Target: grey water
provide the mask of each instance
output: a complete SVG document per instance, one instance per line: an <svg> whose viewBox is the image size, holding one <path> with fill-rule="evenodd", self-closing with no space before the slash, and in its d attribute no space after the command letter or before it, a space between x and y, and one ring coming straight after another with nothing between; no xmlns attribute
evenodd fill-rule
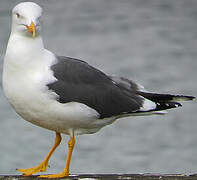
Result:
<svg viewBox="0 0 197 180"><path fill-rule="evenodd" d="M148 90L156 92L192 95L197 96L197 0L56 0L32 0L42 6L44 10L43 19L43 37L46 48L57 54L69 56L81 59L109 74L126 77L135 80ZM71 173L197 173L197 105L195 101L183 103L183 107L172 110L165 116L149 116L124 118L117 121L113 124L92 135L84 135L77 137L76 145L71 164ZM37 165L41 162L53 144L55 133L35 126L25 121L16 114L5 98L1 84L0 93L0 174L17 174L16 168L25 168ZM0 0L0 68L2 77L3 60L10 31L11 17L11 10L20 0ZM52 156L48 173L60 172L64 167L67 150L68 138L65 134L61 145Z"/></svg>

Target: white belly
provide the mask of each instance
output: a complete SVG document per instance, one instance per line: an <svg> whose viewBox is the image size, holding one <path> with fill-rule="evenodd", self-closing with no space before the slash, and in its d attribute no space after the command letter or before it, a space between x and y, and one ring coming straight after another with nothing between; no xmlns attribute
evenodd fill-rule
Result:
<svg viewBox="0 0 197 180"><path fill-rule="evenodd" d="M116 119L112 118L103 120L99 119L99 114L93 109L83 104L75 102L69 102L64 104L57 102L58 95L48 89L47 84L56 80L53 76L51 69L46 69L46 65L43 65L43 69L41 65L39 66L32 67L32 70L24 68L18 69L14 72L9 66L4 68L3 79L3 83L4 91L10 103L14 108L16 112L26 120L36 125L58 132L68 134L74 133L77 134L92 133L96 132L101 128L106 125L111 123Z"/></svg>
<svg viewBox="0 0 197 180"><path fill-rule="evenodd" d="M21 36L17 34L11 34L8 44L4 60L3 75L3 85L4 91L10 103L14 108L18 114L22 116L26 120L39 126L62 133L71 134L74 132L75 134L94 133L104 126L112 122L114 119L101 120L97 111L83 104L75 102L69 102L64 104L57 102L58 95L48 89L46 85L56 81L52 71L50 70L50 66L56 62L56 58L54 54L43 48L42 38L38 37L34 39Z"/></svg>

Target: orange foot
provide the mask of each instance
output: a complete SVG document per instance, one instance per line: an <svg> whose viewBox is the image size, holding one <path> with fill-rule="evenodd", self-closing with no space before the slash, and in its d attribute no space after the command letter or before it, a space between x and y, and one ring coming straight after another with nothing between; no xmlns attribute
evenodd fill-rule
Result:
<svg viewBox="0 0 197 180"><path fill-rule="evenodd" d="M48 164L49 163L43 162L39 165L31 168L23 169L17 169L18 171L23 173L24 176L31 176L33 174L40 172L45 172L47 168Z"/></svg>
<svg viewBox="0 0 197 180"><path fill-rule="evenodd" d="M38 178L61 178L69 176L69 173L63 172L58 174L42 175L38 176Z"/></svg>

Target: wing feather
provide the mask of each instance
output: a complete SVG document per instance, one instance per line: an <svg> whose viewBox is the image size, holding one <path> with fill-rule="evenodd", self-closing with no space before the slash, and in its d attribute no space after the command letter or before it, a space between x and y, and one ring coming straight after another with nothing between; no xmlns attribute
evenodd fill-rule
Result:
<svg viewBox="0 0 197 180"><path fill-rule="evenodd" d="M94 109L100 114L100 118L104 118L114 116L118 116L122 114L134 112L138 111L142 105L143 101L142 97L134 93L129 93L125 91L108 76L102 72L83 61L67 57L57 56L58 62L51 67L57 80L57 81L47 85L49 89L53 91L60 96L58 100L61 103L75 102L79 102L85 104L90 107Z"/></svg>

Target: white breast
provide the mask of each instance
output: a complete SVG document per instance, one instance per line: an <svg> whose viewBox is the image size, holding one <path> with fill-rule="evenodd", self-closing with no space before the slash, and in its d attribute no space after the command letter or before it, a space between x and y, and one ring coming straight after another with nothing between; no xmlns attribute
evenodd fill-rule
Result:
<svg viewBox="0 0 197 180"><path fill-rule="evenodd" d="M33 53L29 50L21 52L19 48L13 50L13 47L9 46L7 50L6 55L4 60L3 81L3 85L4 91L10 103L14 108L19 115L20 115L26 120L39 126L52 130L68 134L72 133L69 131L76 131L78 134L95 132L105 125L111 123L111 120L104 121L98 120L99 114L95 110L83 104L75 102L70 102L63 104L56 101L58 95L52 91L48 90L47 84L56 81L52 71L50 70L50 66L55 63L56 59L54 55L50 52L44 49L39 53Z"/></svg>

